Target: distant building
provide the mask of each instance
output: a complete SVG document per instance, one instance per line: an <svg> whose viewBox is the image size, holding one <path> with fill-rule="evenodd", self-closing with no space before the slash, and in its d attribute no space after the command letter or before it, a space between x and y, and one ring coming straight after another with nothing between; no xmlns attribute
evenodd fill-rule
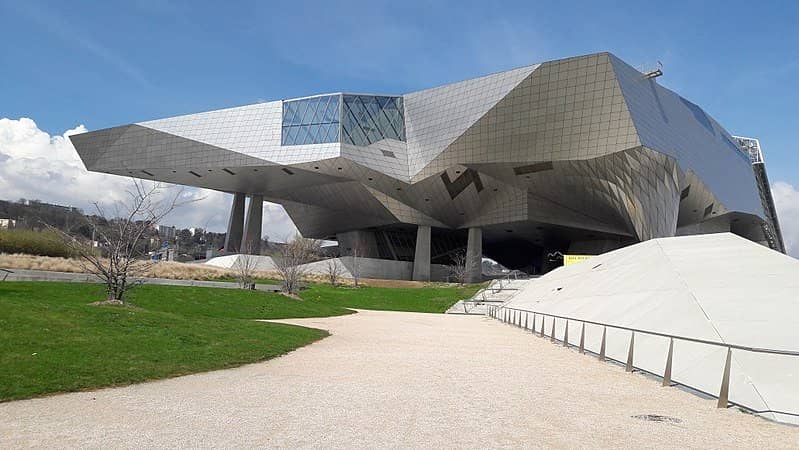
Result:
<svg viewBox="0 0 799 450"><path fill-rule="evenodd" d="M4 229L8 229L15 228L16 226L16 220L8 218L0 218L0 228Z"/></svg>
<svg viewBox="0 0 799 450"><path fill-rule="evenodd" d="M162 241L173 242L176 234L176 230L175 226L158 225L158 234Z"/></svg>

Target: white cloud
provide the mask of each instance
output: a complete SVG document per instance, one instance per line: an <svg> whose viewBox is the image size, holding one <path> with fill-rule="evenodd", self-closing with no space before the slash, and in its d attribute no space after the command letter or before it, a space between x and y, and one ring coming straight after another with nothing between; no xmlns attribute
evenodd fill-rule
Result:
<svg viewBox="0 0 799 450"><path fill-rule="evenodd" d="M0 199L16 201L21 198L36 199L47 202L78 207L89 213L93 211L93 201L108 206L121 199L127 189L131 187L131 180L124 177L90 172L86 170L67 136L88 131L82 124L60 135L52 136L38 128L35 122L28 118L12 119L0 118ZM203 198L174 212L163 222L183 228L192 227L206 227L211 231L223 232L227 226L228 210L232 201L230 195L215 191L188 187L183 194L187 198ZM288 216L280 205L265 202L263 233L273 239L280 240L287 236L293 235L296 229Z"/></svg>
<svg viewBox="0 0 799 450"><path fill-rule="evenodd" d="M771 188L783 237L785 242L787 252L792 256L799 258L799 193L794 186L785 182L779 181L772 184Z"/></svg>

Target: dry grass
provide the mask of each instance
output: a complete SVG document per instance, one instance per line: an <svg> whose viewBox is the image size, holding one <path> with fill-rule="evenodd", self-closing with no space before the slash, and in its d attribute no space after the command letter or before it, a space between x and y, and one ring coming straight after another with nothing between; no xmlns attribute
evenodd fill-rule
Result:
<svg viewBox="0 0 799 450"><path fill-rule="evenodd" d="M176 262L162 262L155 265L143 275L149 277L188 280L206 280L210 281L235 277L234 271L227 269L197 264L188 264ZM82 273L86 272L81 263L75 259L55 257L48 257L19 254L0 254L0 267L11 269L21 269L77 273Z"/></svg>
<svg viewBox="0 0 799 450"><path fill-rule="evenodd" d="M148 277L184 280L198 280L209 281L235 279L236 275L234 270L202 264L194 264L175 262L160 262L152 267L144 276ZM11 269L21 269L76 273L82 273L86 272L78 260L69 258L0 253L0 267ZM395 288L421 288L434 286L443 287L456 285L449 283L437 283L401 280L361 279L361 284L372 287ZM326 284L330 281L325 274L306 274L303 278L303 282ZM257 279L269 279L280 280L280 274L276 271L255 271L253 276ZM355 285L352 279L343 277L338 280L338 285L349 286Z"/></svg>

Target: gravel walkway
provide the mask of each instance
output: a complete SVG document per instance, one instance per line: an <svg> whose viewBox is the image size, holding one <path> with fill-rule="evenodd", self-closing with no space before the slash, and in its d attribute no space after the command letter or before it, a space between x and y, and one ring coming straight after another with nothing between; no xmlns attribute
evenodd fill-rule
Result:
<svg viewBox="0 0 799 450"><path fill-rule="evenodd" d="M799 445L799 428L772 423L733 409L717 410L712 402L641 376L628 374L622 369L482 317L365 311L351 316L284 321L331 330L332 336L281 358L243 367L118 388L0 404L0 448L31 447L135 448L164 447L218 447L455 448L516 447L787 448ZM653 422L632 416L663 415L676 421Z"/></svg>

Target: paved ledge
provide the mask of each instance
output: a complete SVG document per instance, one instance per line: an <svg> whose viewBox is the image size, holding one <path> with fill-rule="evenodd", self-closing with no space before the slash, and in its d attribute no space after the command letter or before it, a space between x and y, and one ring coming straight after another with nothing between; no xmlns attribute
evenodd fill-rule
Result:
<svg viewBox="0 0 799 450"><path fill-rule="evenodd" d="M57 272L23 269L7 269L13 272L7 275L6 281L36 281L67 282L100 283L100 280L94 275L82 273ZM140 281L144 284L159 285L188 286L239 289L238 284L233 282L206 281L198 280L181 280L161 278L133 277L133 281ZM276 285L256 284L256 290L270 292L279 292L280 286ZM1 279L4 274L0 274Z"/></svg>

